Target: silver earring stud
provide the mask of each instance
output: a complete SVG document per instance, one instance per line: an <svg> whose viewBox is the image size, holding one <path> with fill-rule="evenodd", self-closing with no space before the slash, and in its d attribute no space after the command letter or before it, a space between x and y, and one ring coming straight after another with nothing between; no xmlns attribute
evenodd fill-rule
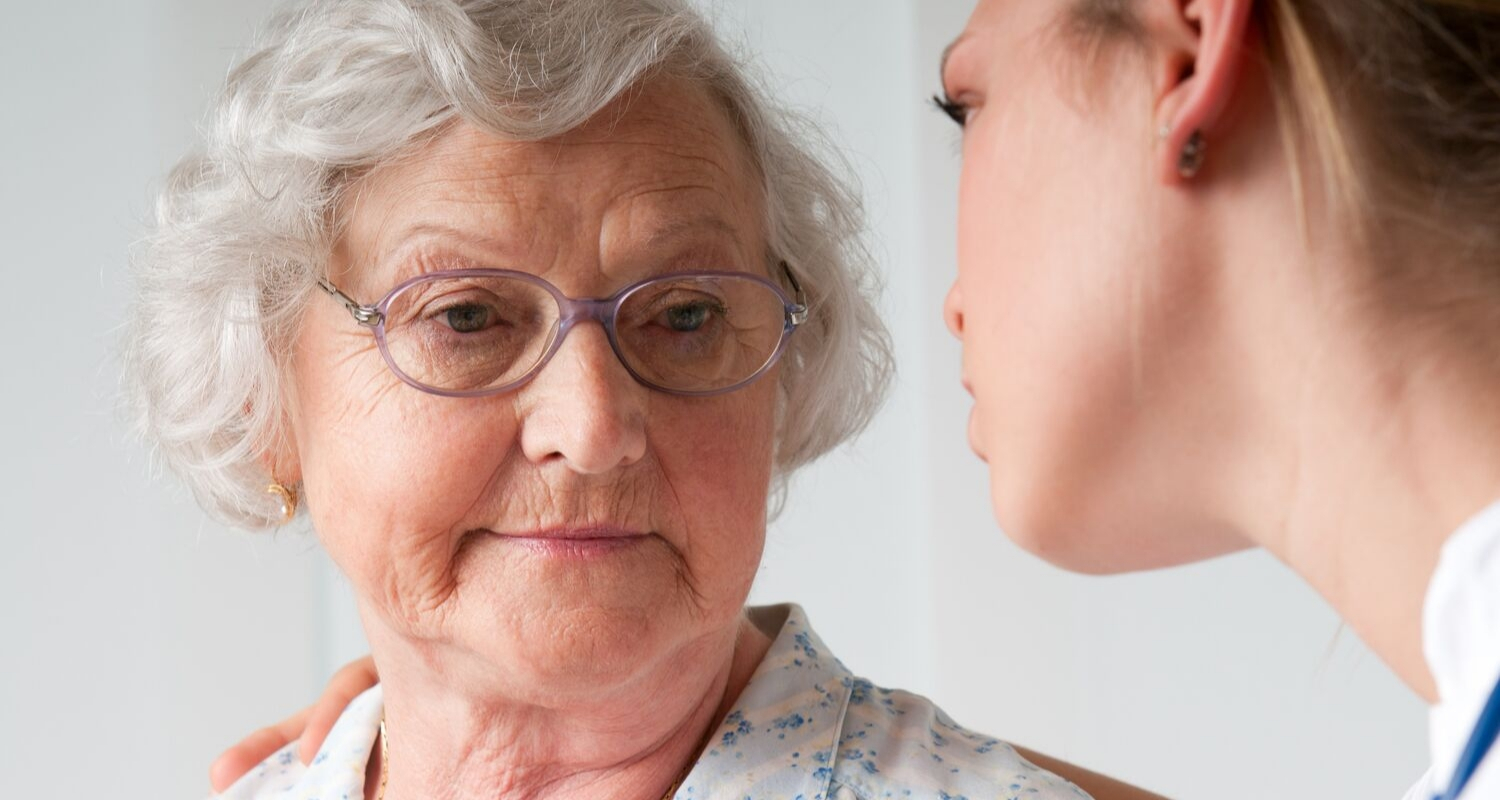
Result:
<svg viewBox="0 0 1500 800"><path fill-rule="evenodd" d="M1178 172L1185 179L1191 179L1197 175L1201 169L1205 160L1207 143L1201 131L1195 131L1184 146L1178 161Z"/></svg>

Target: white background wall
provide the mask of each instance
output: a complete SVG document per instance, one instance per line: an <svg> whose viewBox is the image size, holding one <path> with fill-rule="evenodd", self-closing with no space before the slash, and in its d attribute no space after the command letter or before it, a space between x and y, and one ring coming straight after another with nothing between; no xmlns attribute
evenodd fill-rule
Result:
<svg viewBox="0 0 1500 800"><path fill-rule="evenodd" d="M990 522L984 473L963 443L968 401L957 385L957 348L942 329L938 306L953 272L952 226L957 167L955 133L922 102L936 87L937 53L963 25L972 0L715 0L710 7L728 35L759 54L785 98L833 126L866 186L875 248L888 275L887 309L903 371L891 404L864 439L799 476L786 512L773 527L756 601L798 600L845 662L877 681L930 694L964 723L1184 798L1397 798L1423 763L1422 709L1306 588L1264 556L1244 556L1166 573L1104 579L1065 575L1019 553ZM343 586L306 532L250 536L208 524L179 487L149 472L140 446L126 440L114 409L116 329L127 294L123 254L140 229L152 187L190 143L193 123L270 4L265 0L141 0L78 4L0 1L0 248L7 293L0 319L0 504L7 526L0 552L0 795L41 798L189 798L205 794L207 761L224 745L308 701L331 670L363 647Z"/></svg>

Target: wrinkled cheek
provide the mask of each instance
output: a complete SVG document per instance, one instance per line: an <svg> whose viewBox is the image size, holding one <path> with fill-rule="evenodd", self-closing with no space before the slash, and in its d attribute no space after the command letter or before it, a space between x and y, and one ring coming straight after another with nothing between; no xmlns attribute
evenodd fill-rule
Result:
<svg viewBox="0 0 1500 800"><path fill-rule="evenodd" d="M467 514L486 497L515 437L509 414L484 414L477 402L464 407L441 398L405 397L398 390L357 425L339 425L339 430L317 437L305 461L310 508L320 540L366 604L373 604L383 617L417 635L436 620L456 589L454 565L464 530L459 529ZM453 406L448 414L429 406L445 402Z"/></svg>
<svg viewBox="0 0 1500 800"><path fill-rule="evenodd" d="M681 407L681 412L662 416L659 421L661 434L653 444L666 486L665 496L684 540L674 543L682 553L689 580L706 611L718 618L738 614L759 566L765 538L766 511L774 448L774 378L770 376L739 394Z"/></svg>
<svg viewBox="0 0 1500 800"><path fill-rule="evenodd" d="M317 506L313 519L319 538L330 557L352 585L363 606L373 604L375 610L388 621L408 626L416 623L424 611L438 606L451 591L444 585L449 579L448 565L452 550L447 529L423 525L420 521L403 518L386 507L372 507L368 496L362 497L341 488L327 496L310 498Z"/></svg>

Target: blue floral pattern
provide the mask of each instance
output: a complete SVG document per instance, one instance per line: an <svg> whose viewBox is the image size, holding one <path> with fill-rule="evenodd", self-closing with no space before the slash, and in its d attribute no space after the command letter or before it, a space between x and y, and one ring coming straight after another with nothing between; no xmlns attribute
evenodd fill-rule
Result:
<svg viewBox="0 0 1500 800"><path fill-rule="evenodd" d="M676 794L676 800L881 800L887 797L941 800L1075 800L1089 797L1078 787L1027 762L1005 742L961 728L923 696L878 687L849 673L812 631L801 608L791 605L752 609L753 615L781 619L779 634L732 711L719 726ZM346 709L311 766L302 767L291 744L244 777L223 795L224 800L320 800L362 797L365 770L378 730L382 704L380 686L361 695Z"/></svg>

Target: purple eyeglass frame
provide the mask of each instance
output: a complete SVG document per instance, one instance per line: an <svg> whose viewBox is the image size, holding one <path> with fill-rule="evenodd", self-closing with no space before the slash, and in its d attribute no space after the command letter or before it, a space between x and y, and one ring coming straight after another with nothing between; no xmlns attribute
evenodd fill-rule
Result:
<svg viewBox="0 0 1500 800"><path fill-rule="evenodd" d="M654 390L681 397L710 397L726 394L745 387L765 374L782 357L794 331L808 320L809 310L802 288L785 261L779 265L797 296L793 301L778 284L759 276L743 272L703 271L664 274L632 283L607 298L570 298L551 283L531 273L501 269L468 269L433 272L417 276L400 283L375 305L364 305L350 297L327 279L319 278L318 285L327 294L342 304L358 324L371 330L384 360L393 373L405 383L423 392L444 397L464 398L492 396L514 391L534 378L552 359L573 327L582 322L592 321L600 324L618 361L637 382ZM410 288L430 282L458 277L519 279L547 291L558 304L560 315L546 351L526 373L510 383L480 390L456 391L429 386L407 375L392 359L387 345L385 321L391 303ZM763 365L747 378L727 387L704 391L685 391L662 386L644 378L628 363L617 338L615 317L623 303L637 291L657 283L695 278L731 278L756 282L771 290L782 301L785 312L784 328L776 348Z"/></svg>

